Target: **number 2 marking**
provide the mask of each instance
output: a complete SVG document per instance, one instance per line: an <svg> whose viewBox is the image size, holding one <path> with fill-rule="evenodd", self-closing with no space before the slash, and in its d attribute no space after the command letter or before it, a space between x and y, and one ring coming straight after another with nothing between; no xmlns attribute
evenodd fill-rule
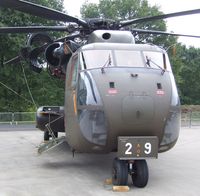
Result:
<svg viewBox="0 0 200 196"><path fill-rule="evenodd" d="M125 147L127 147L127 151L126 149L125 154L130 155L132 154L131 150L132 148L132 144L130 143L126 143Z"/></svg>

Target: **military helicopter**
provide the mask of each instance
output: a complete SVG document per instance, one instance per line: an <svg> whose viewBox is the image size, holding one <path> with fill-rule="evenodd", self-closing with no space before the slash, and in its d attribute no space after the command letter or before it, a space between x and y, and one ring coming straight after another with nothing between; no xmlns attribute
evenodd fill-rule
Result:
<svg viewBox="0 0 200 196"><path fill-rule="evenodd" d="M58 137L58 132L66 132L65 139L71 148L72 152L89 153L104 153L117 152L117 158L113 160L112 179L114 185L127 185L129 173L132 178L133 184L137 187L146 187L148 180L148 167L145 159L158 157L158 153L170 150L175 144L179 136L180 122L180 103L176 85L167 53L163 48L149 44L135 44L134 34L158 34L194 37L200 38L199 36L170 33L159 31L138 29L124 30L130 25L162 19L200 13L200 9L140 18L124 21L116 21L108 19L92 19L82 20L43 6L21 0L0 0L0 7L9 8L50 20L66 22L67 26L38 26L16 27L0 27L0 33L33 33L28 37L27 46L23 48L18 56L3 64L17 63L22 59L26 60L34 71L39 72L43 69L39 61L39 55L44 54L48 65L48 69L51 75L65 80L65 106L41 106L37 112L37 127L44 132L44 139L50 141L39 149L43 151L60 143L64 139ZM65 37L53 41L45 32L49 31L63 31L69 34ZM30 49L38 40L44 42L42 46Z"/></svg>

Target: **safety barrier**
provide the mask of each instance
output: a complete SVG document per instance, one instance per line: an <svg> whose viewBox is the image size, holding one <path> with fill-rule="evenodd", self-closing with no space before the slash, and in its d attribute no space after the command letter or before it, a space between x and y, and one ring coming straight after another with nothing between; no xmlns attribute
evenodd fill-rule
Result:
<svg viewBox="0 0 200 196"><path fill-rule="evenodd" d="M0 124L20 124L35 123L35 119L36 113L34 112L19 112L11 113L13 112L8 112L6 113L0 113ZM181 125L184 127L200 126L200 112L194 112L190 111L192 112L182 113L181 118Z"/></svg>
<svg viewBox="0 0 200 196"><path fill-rule="evenodd" d="M187 127L200 126L200 112L188 111L190 112L188 112L183 113L182 111L181 118L181 124L183 127Z"/></svg>
<svg viewBox="0 0 200 196"><path fill-rule="evenodd" d="M17 124L21 123L19 124L35 123L35 119L36 113L34 112L19 112L11 113L13 112L8 112L6 113L0 113L0 124Z"/></svg>

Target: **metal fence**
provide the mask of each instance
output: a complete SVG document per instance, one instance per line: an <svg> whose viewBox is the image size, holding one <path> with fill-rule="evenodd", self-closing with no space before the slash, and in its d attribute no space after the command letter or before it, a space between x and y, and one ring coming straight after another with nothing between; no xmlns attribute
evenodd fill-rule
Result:
<svg viewBox="0 0 200 196"><path fill-rule="evenodd" d="M6 113L0 113L0 124L18 124L22 123L20 124L26 123L24 124L31 123L35 123L35 119L36 113L34 112L16 112L14 113L8 112Z"/></svg>
<svg viewBox="0 0 200 196"><path fill-rule="evenodd" d="M189 111L191 112L183 113L181 115L181 124L183 127L187 127L200 126L200 112L195 112Z"/></svg>
<svg viewBox="0 0 200 196"><path fill-rule="evenodd" d="M5 113L0 113L0 124L20 124L35 123L35 119L36 113L34 112L16 112L14 113L9 112ZM184 127L200 126L200 112L188 112L186 113L182 113L181 121L181 125Z"/></svg>

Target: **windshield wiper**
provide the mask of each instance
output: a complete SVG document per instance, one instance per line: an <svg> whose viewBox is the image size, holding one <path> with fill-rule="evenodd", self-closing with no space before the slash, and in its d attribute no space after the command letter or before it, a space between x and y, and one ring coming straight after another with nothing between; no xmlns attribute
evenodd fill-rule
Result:
<svg viewBox="0 0 200 196"><path fill-rule="evenodd" d="M112 63L110 54L109 54L108 58L103 66L102 65L101 72L104 73L105 73L104 67L105 69L105 67L109 67Z"/></svg>
<svg viewBox="0 0 200 196"><path fill-rule="evenodd" d="M162 72L161 73L162 76L165 72L165 69L164 69L156 63L153 61L147 56L146 57L146 64L150 67L151 67L150 63L152 63L160 69L161 69Z"/></svg>

